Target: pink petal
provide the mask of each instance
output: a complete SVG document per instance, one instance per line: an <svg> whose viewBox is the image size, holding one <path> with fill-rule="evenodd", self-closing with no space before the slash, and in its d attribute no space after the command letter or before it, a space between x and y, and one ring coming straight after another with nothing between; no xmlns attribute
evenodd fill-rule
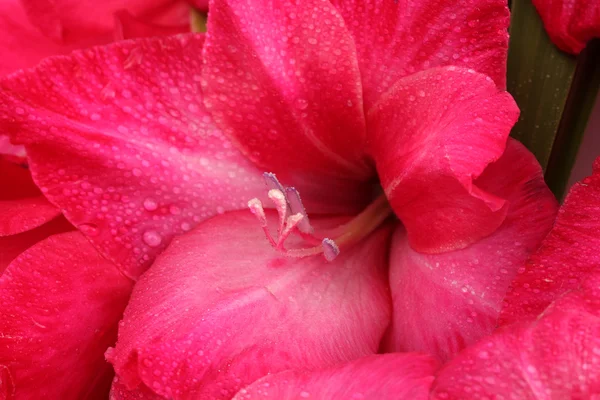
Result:
<svg viewBox="0 0 600 400"><path fill-rule="evenodd" d="M463 352L440 371L434 383L432 399L520 399L524 400L553 399L595 399L600 390L600 278L596 273L580 290L571 292L558 300L544 311L537 319L528 324L513 325L489 337Z"/></svg>
<svg viewBox="0 0 600 400"><path fill-rule="evenodd" d="M563 50L570 53L577 54L583 49L588 41L595 37L600 37L600 3L596 0L532 0L544 22L544 25L549 35L555 44Z"/></svg>
<svg viewBox="0 0 600 400"><path fill-rule="evenodd" d="M360 78L353 41L340 15L327 1L317 0L290 1L224 0L211 4L206 45L204 49L205 67L202 74L206 103L216 122L258 166L287 178L299 174L311 176L319 181L324 176L370 178L372 168L366 162L364 153L365 129Z"/></svg>
<svg viewBox="0 0 600 400"><path fill-rule="evenodd" d="M442 360L451 358L464 347L491 333L495 326L505 293L517 270L537 247L552 226L557 207L556 200L544 183L542 171L534 156L522 145L511 139L504 154L499 160L488 167L477 182L485 190L506 199L509 203L507 218L496 232L464 249L445 253L431 255L419 253L411 249L402 228L397 231L392 242L390 280L394 303L392 324L386 343L386 351L420 351L432 354Z"/></svg>
<svg viewBox="0 0 600 400"><path fill-rule="evenodd" d="M505 89L509 15L506 0L482 0L458 3L454 0L380 0L376 1L358 0L332 0L344 19L355 40L365 99L365 109L369 110L381 95L391 88L399 78L433 67L450 65L472 68L493 78L499 88Z"/></svg>
<svg viewBox="0 0 600 400"><path fill-rule="evenodd" d="M328 400L347 399L375 400L398 399L424 400L428 399L430 385L433 381L433 375L437 367L437 361L427 356L413 353L389 354L369 356L327 369L312 372L288 371L266 376L240 391L232 400L268 399L281 400L310 399Z"/></svg>
<svg viewBox="0 0 600 400"><path fill-rule="evenodd" d="M518 110L510 94L498 90L489 78L470 70L452 67L445 67L424 71L402 79L381 99L368 116L371 153L376 162L381 182L392 207L407 229L410 244L417 251L434 253L463 248L496 230L506 217L507 207L504 199L486 191L475 180L489 164L501 156L510 130L518 116Z"/></svg>
<svg viewBox="0 0 600 400"><path fill-rule="evenodd" d="M389 301L385 268L389 229L382 228L359 246L344 250L333 262L327 262L321 255L300 259L285 257L271 248L254 216L248 211L230 213L210 219L188 234L177 238L138 282L120 328L116 348L107 353L107 357L114 366L121 382L130 390L142 383L164 397L177 399L188 398L228 399L242 387L267 374L291 368L310 369L323 368L376 352L382 335L389 322ZM268 211L270 222L276 227L276 217ZM313 219L311 223L319 225L319 219Z"/></svg>
<svg viewBox="0 0 600 400"><path fill-rule="evenodd" d="M37 69L16 74L0 83L0 129L12 134L17 141L25 144L34 178L46 197L61 208L68 219L81 230L100 251L132 277L138 277L166 246L174 235L188 231L200 221L227 210L245 208L248 200L264 193L262 175L225 139L203 107L198 75L203 36L188 35L160 39L140 39L74 53L69 56L47 60Z"/></svg>
<svg viewBox="0 0 600 400"><path fill-rule="evenodd" d="M97 38L103 35L110 37L114 24L114 14L117 10L126 9L134 15L153 23L171 25L181 25L187 23L189 8L184 0L105 0L101 2L85 0L22 0L32 24L49 37L65 43L76 43L83 45L93 43L98 43Z"/></svg>
<svg viewBox="0 0 600 400"><path fill-rule="evenodd" d="M84 398L98 387L105 387L110 380L111 371L103 356L104 350L115 341L117 323L126 304L132 286L131 281L123 276L110 263L100 256L80 233L70 232L52 236L37 244L15 259L0 278L0 364L8 368L17 399L67 399Z"/></svg>
<svg viewBox="0 0 600 400"><path fill-rule="evenodd" d="M540 248L518 272L505 299L500 320L501 324L505 324L534 318L552 302L564 293L577 288L590 273L600 268L600 197L600 157L595 162L593 175L576 184L572 187L561 208L553 228L542 244Z"/></svg>

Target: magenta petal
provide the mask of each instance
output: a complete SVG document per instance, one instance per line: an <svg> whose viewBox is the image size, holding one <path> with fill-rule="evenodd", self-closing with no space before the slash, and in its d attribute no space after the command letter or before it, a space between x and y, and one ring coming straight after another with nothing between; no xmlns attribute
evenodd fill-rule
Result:
<svg viewBox="0 0 600 400"><path fill-rule="evenodd" d="M240 391L233 400L269 399L280 400L312 399L325 400L352 399L371 400L385 400L400 399L425 400L429 398L429 389L433 379L433 375L437 367L437 362L428 356L414 353L390 354L369 356L330 368L312 372L288 371L266 376Z"/></svg>
<svg viewBox="0 0 600 400"><path fill-rule="evenodd" d="M433 386L432 399L497 399L504 398L529 400L548 399L595 399L600 390L600 277L597 273L588 280L580 290L570 292L547 308L537 319L528 324L512 325L487 338L459 355L440 371Z"/></svg>
<svg viewBox="0 0 600 400"><path fill-rule="evenodd" d="M0 83L0 129L10 133L26 146L34 178L48 199L61 208L69 221L79 228L100 251L132 277L138 277L175 235L188 231L202 220L227 210L245 208L248 200L263 194L264 186L261 174L221 134L204 108L199 85L203 36L190 35L148 40L128 41L75 53L71 56L47 60L37 69L13 75Z"/></svg>
<svg viewBox="0 0 600 400"><path fill-rule="evenodd" d="M381 99L368 115L370 150L375 161L382 185L392 207L406 228L411 246L417 251L433 253L462 248L495 231L506 217L507 208L504 199L488 192L475 181L488 164L498 159L504 150L507 137L518 116L518 109L509 94L498 90L490 78L470 70L453 67L446 67L427 70L401 79Z"/></svg>
<svg viewBox="0 0 600 400"><path fill-rule="evenodd" d="M553 301L563 294L578 287L589 274L600 269L600 157L595 162L593 175L574 185L567 196L560 210L553 228L538 250L516 276L506 297L500 320L501 325L534 318Z"/></svg>
<svg viewBox="0 0 600 400"><path fill-rule="evenodd" d="M283 1L225 0L212 3L204 56L206 65L202 73L206 104L217 124L258 165L269 171L279 174L368 178L372 171L364 159L365 125L362 100L362 89L354 44L342 18L328 1L306 0L295 2Z"/></svg>
<svg viewBox="0 0 600 400"><path fill-rule="evenodd" d="M105 362L103 353L115 340L117 323L126 304L132 285L114 266L100 256L79 232L70 232L52 236L35 245L14 260L0 278L0 364L9 370L17 399L72 399L87 398L98 386L102 387L111 380L110 366Z"/></svg>
<svg viewBox="0 0 600 400"><path fill-rule="evenodd" d="M481 0L458 3L454 0L377 0L332 0L333 4L338 8L355 40L365 97L365 109L369 110L380 97L400 78L433 67L451 65L470 68L490 76L501 89L505 89L509 14L506 0Z"/></svg>
<svg viewBox="0 0 600 400"><path fill-rule="evenodd" d="M137 284L119 330L119 339L115 348L107 354L121 382L130 390L143 383L155 392L168 398L195 398L228 399L242 387L267 374L292 368L309 369L323 368L376 352L382 335L389 322L390 304L385 270L389 229L382 228L356 247L344 250L333 262L327 262L321 255L300 259L285 257L273 249L265 238L260 225L249 211L228 213L206 221L193 231L175 239ZM274 213L268 213L271 224L276 225ZM311 224L318 226L320 219L312 219Z"/></svg>
<svg viewBox="0 0 600 400"><path fill-rule="evenodd" d="M499 160L488 167L476 182L486 190L507 199L509 203L507 218L496 232L464 249L440 254L422 254L411 249L403 230L399 229L393 237L390 264L390 284L394 303L392 325L385 344L387 351L420 351L435 355L443 361L451 358L464 347L491 333L496 324L502 301L510 282L531 252L535 250L552 226L557 208L556 200L544 183L542 171L534 156L520 143L511 139L504 154Z"/></svg>
<svg viewBox="0 0 600 400"><path fill-rule="evenodd" d="M544 22L546 30L555 44L564 51L575 54L578 54L585 46L588 41L595 37L600 37L600 3L596 0L532 0Z"/></svg>

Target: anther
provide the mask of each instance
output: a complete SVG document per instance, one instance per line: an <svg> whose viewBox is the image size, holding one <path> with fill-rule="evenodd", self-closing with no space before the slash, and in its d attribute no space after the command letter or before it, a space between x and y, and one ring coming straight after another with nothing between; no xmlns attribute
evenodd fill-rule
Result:
<svg viewBox="0 0 600 400"><path fill-rule="evenodd" d="M261 227L266 227L267 225L267 221L263 206L261 201L257 198L252 198L254 199L249 200L247 204L250 210L256 217L259 221L261 225Z"/></svg>
<svg viewBox="0 0 600 400"><path fill-rule="evenodd" d="M277 242L277 248L284 249L283 244L287 238L293 231L301 222L304 217L300 213L289 216L287 219L285 226L280 235Z"/></svg>
<svg viewBox="0 0 600 400"><path fill-rule="evenodd" d="M299 222L298 227L299 231L304 233L311 234L315 231L314 230L310 223L308 216L301 200L299 192L293 187L287 187L285 192L292 214L302 214L304 218Z"/></svg>
<svg viewBox="0 0 600 400"><path fill-rule="evenodd" d="M266 216L264 210L262 203L258 198L254 198L249 200L247 204L250 210L255 216L258 219L267 239L274 248L277 244L271 235L268 229Z"/></svg>
<svg viewBox="0 0 600 400"><path fill-rule="evenodd" d="M337 245L334 241L328 238L326 238L322 240L323 254L324 256L327 261L333 261L340 253L339 247Z"/></svg>
<svg viewBox="0 0 600 400"><path fill-rule="evenodd" d="M275 206L279 216L279 224L278 233L280 236L284 228L287 217L288 211L288 207L286 198L283 192L278 189L272 189L268 191L268 196Z"/></svg>

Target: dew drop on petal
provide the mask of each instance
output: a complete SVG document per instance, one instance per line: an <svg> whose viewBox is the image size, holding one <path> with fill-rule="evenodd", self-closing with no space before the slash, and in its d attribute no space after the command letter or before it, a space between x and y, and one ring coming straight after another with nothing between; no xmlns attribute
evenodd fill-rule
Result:
<svg viewBox="0 0 600 400"><path fill-rule="evenodd" d="M157 209L158 208L158 204L157 203L154 199L148 198L146 198L143 202L143 207L148 211L153 211Z"/></svg>
<svg viewBox="0 0 600 400"><path fill-rule="evenodd" d="M143 235L143 240L148 246L152 247L156 247L160 245L162 241L162 239L160 235L155 231L150 230L152 231L146 231Z"/></svg>

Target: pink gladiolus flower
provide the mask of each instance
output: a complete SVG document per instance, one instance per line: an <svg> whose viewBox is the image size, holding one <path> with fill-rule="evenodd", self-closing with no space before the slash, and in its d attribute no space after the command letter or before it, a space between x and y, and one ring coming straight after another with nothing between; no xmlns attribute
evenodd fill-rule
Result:
<svg viewBox="0 0 600 400"><path fill-rule="evenodd" d="M562 50L570 53L577 54L585 47L587 42L595 37L600 37L600 2L595 0L532 0L543 20L545 28L550 36L553 42Z"/></svg>
<svg viewBox="0 0 600 400"><path fill-rule="evenodd" d="M556 202L543 182L542 171L532 155L522 145L506 139L519 111L504 89L508 12L502 0L487 0L458 5L453 1L364 2L307 0L293 4L287 1L222 0L212 2L207 35L188 35L121 42L47 60L35 69L20 72L0 81L0 129L25 146L34 179L46 198L79 230L73 261L81 287L63 287L67 251L49 253L50 267L43 282L62 294L39 300L59 309L52 325L37 322L37 314L26 307L21 281L30 275L7 272L29 268L34 275L43 254L58 243L44 241L7 267L5 297L12 308L23 310L19 335L37 338L50 355L34 365L26 364L33 354L11 335L0 348L0 363L13 391L35 390L34 380L61 361L54 349L65 349L57 338L73 335L72 348L88 345L91 352L62 361L62 368L76 368L78 360L90 360L76 382L84 382L98 362L98 350L110 342L110 333L96 337L90 327L110 332L129 290L129 280L115 273L110 260L128 277L138 280L120 328L118 344L105 354L117 373L112 392L114 398L231 398L240 389L263 376L287 370L324 370L345 362L349 371L367 367L384 371L389 364L412 362L420 375L401 384L405 393L426 393L438 361L444 361L493 331L509 284L519 268L549 230L556 211ZM430 356L404 355L362 359L379 351L422 351ZM82 234L106 258L101 258L80 240ZM68 391L59 381L47 393ZM32 293L38 281L30 279L27 287Z"/></svg>
<svg viewBox="0 0 600 400"><path fill-rule="evenodd" d="M0 26L2 26L2 37L0 37L0 53L2 57L0 64L0 76L22 68L30 67L38 63L43 58L53 55L70 53L74 49L109 43L116 39L172 34L189 31L189 7L184 0L112 0L108 1L32 0L5 0L0 3Z"/></svg>
<svg viewBox="0 0 600 400"><path fill-rule="evenodd" d="M431 358L421 354L410 353L369 356L330 368L314 371L290 370L266 376L236 393L235 400L247 400L255 398L285 400L311 398L325 400L343 398L358 398L368 400L401 398L420 399L478 399L503 398L532 400L541 398L558 399L592 399L600 390L600 257L597 250L600 246L600 158L596 162L594 175L574 186L561 209L553 229L513 282L511 294L507 299L503 311L503 321L512 323L466 349L440 369Z"/></svg>

